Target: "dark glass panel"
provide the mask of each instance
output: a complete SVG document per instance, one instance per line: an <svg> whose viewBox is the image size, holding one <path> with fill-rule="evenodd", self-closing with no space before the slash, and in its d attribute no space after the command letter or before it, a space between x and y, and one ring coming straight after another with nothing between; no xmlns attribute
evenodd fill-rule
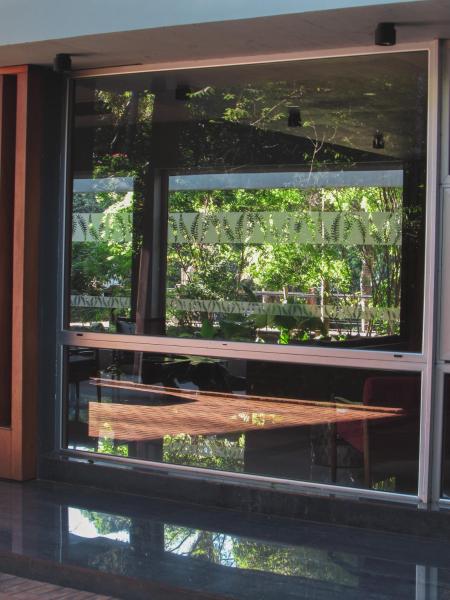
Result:
<svg viewBox="0 0 450 600"><path fill-rule="evenodd" d="M390 491L417 493L420 392L420 374L413 373L269 362L265 361L157 354L114 350L70 348L68 352L67 415L66 431L68 448L174 464L305 481L320 482Z"/></svg>
<svg viewBox="0 0 450 600"><path fill-rule="evenodd" d="M417 52L308 61L86 79L76 81L74 111L71 275L69 324L71 328L192 338L407 351L421 350L426 159L427 53Z"/></svg>
<svg viewBox="0 0 450 600"><path fill-rule="evenodd" d="M442 462L442 492L443 496L449 498L450 496L450 376L445 374L444 399L443 432L443 447L442 451L443 455Z"/></svg>

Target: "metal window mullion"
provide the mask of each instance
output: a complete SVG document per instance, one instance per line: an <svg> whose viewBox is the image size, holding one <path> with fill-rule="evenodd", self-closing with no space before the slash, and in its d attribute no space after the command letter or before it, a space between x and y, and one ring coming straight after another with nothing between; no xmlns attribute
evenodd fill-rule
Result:
<svg viewBox="0 0 450 600"><path fill-rule="evenodd" d="M441 130L442 134L441 141L441 184L450 186L450 41L447 40L445 44L443 44L442 57L443 62L442 77L442 115Z"/></svg>
<svg viewBox="0 0 450 600"><path fill-rule="evenodd" d="M439 263L439 298L437 346L437 353L438 363L435 370L436 382L434 403L433 430L432 487L432 504L434 508L450 507L450 500L442 499L442 475L444 452L445 379L450 373L450 363L446 362L450 359L450 324L448 316L448 305L450 298L450 246L447 235L450 231L450 41L442 43L441 90L441 187L440 192L441 206L440 210L441 236Z"/></svg>
<svg viewBox="0 0 450 600"><path fill-rule="evenodd" d="M447 307L450 300L450 245L447 234L450 230L450 42L446 41L442 48L442 61L441 76L442 80L441 99L442 103L441 110L441 203L442 207L441 224L441 236L440 275L440 309L438 358L442 360L450 359L450 321L447 315Z"/></svg>
<svg viewBox="0 0 450 600"><path fill-rule="evenodd" d="M64 443L65 421L65 399L66 381L65 348L61 341L60 332L64 329L66 317L66 299L68 295L68 285L69 273L67 268L69 251L71 223L67 217L68 211L68 202L71 191L69 187L69 170L71 129L73 102L73 82L68 78L65 87L65 92L62 131L62 140L60 190L60 202L58 251L57 291L58 295L56 320L58 328L56 338L57 349L56 360L55 395L55 448L62 448Z"/></svg>
<svg viewBox="0 0 450 600"><path fill-rule="evenodd" d="M444 437L443 426L445 382L446 375L450 374L450 364L441 364L436 367L435 378L435 390L434 405L433 428L432 463L431 499L433 509L439 508L439 504L442 494L442 472L443 450Z"/></svg>
<svg viewBox="0 0 450 600"><path fill-rule="evenodd" d="M440 82L440 41L435 41L431 46L429 52L428 75L427 166L426 226L425 247L424 313L423 318L423 350L426 361L426 366L422 375L421 394L418 492L421 507L428 507L431 502L433 463L432 443L435 343L437 294L435 293L437 280L436 269L436 257L438 248L437 237L437 219L439 203L438 189L439 173L439 162Z"/></svg>

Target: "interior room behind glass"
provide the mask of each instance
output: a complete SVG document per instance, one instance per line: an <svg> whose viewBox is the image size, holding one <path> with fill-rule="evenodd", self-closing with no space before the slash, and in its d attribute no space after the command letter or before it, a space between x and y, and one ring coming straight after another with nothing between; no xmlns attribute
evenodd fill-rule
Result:
<svg viewBox="0 0 450 600"><path fill-rule="evenodd" d="M66 424L66 447L71 450L147 461L301 481L308 481L402 493L416 494L418 476L420 394L421 380L420 373L285 363L256 360L71 347L67 349Z"/></svg>

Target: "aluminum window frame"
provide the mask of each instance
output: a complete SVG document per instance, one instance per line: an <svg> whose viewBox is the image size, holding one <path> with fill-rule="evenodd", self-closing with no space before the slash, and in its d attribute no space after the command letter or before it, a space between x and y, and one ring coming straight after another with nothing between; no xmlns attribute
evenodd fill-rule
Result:
<svg viewBox="0 0 450 600"><path fill-rule="evenodd" d="M446 186L450 186L450 42L448 39L442 46L441 54L442 68L442 112L441 117L442 133L441 142L442 146L441 151L441 185Z"/></svg>
<svg viewBox="0 0 450 600"><path fill-rule="evenodd" d="M436 392L434 400L433 440L432 497L435 508L450 509L450 498L443 498L442 481L442 466L444 451L444 443L445 377L450 375L450 316L448 310L450 299L450 246L448 236L450 229L450 41L446 41L441 48L441 60L442 64L441 81L442 88L441 99L441 162L440 195L441 203L439 215L441 241L438 266L439 278L439 312L438 350L436 364Z"/></svg>
<svg viewBox="0 0 450 600"><path fill-rule="evenodd" d="M177 474L215 481L230 481L254 487L358 498L370 498L416 505L420 508L427 508L438 501L435 488L436 456L432 442L432 425L435 419L433 399L435 388L436 270L439 160L438 160L440 80L440 41L412 44L399 44L392 48L368 46L320 51L237 57L90 69L73 72L67 83L64 135L64 166L62 178L61 219L62 227L59 240L58 305L58 328L56 341L59 347L57 371L58 422L55 446L60 454L73 459L111 465L146 468L145 470ZM64 327L65 307L68 295L68 218L70 147L72 80L113 75L246 65L384 54L391 54L424 51L428 55L426 214L425 228L424 299L422 330L422 348L420 352L397 352L348 349L263 345L241 342L190 340L178 338L72 331ZM309 364L416 372L421 373L421 401L418 488L416 495L401 494L335 485L277 479L270 477L242 474L149 461L71 451L63 447L65 382L64 349L72 346L154 352L162 352Z"/></svg>
<svg viewBox="0 0 450 600"><path fill-rule="evenodd" d="M432 488L433 508L438 508L443 507L450 508L450 499L443 498L442 483L442 471L444 432L444 425L443 421L445 400L444 396L445 390L445 379L447 375L450 376L450 363L444 363L437 365L436 370L435 401L434 406L435 412L433 426L433 444L432 448L433 456L433 465L431 481Z"/></svg>
<svg viewBox="0 0 450 600"><path fill-rule="evenodd" d="M450 317L445 311L450 301L450 246L448 238L445 233L450 231L450 41L446 41L441 50L442 72L441 139L441 172L440 183L441 211L440 216L442 244L439 260L440 284L439 319L440 323L438 346L438 361L450 361Z"/></svg>

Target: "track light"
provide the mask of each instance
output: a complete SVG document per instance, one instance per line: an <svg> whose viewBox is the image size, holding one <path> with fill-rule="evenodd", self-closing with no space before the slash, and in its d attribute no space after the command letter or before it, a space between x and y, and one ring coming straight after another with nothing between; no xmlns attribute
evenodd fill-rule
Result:
<svg viewBox="0 0 450 600"><path fill-rule="evenodd" d="M384 135L381 131L377 130L374 135L373 137L373 141L372 145L374 149L384 149L385 145Z"/></svg>
<svg viewBox="0 0 450 600"><path fill-rule="evenodd" d="M375 32L375 45L384 46L392 46L396 44L396 31L394 23L382 22L377 25Z"/></svg>
<svg viewBox="0 0 450 600"><path fill-rule="evenodd" d="M302 125L301 115L299 107L289 107L288 118L288 127L301 127Z"/></svg>
<svg viewBox="0 0 450 600"><path fill-rule="evenodd" d="M70 73L72 66L71 55L69 54L60 53L55 56L53 64L53 68L54 72L59 73Z"/></svg>

